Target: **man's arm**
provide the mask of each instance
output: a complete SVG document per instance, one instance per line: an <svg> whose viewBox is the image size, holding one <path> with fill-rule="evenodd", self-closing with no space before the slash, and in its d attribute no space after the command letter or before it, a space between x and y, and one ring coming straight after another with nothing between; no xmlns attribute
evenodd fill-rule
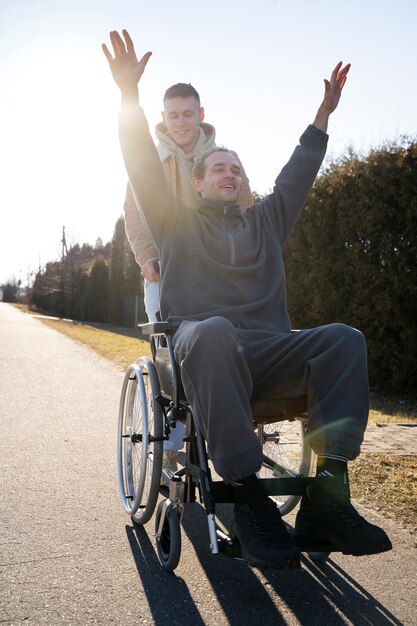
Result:
<svg viewBox="0 0 417 626"><path fill-rule="evenodd" d="M261 204L264 208L264 218L270 229L276 232L280 239L282 245L284 245L302 210L308 195L314 182L326 152L328 135L314 125L309 125L300 138L300 142L287 163L282 169L275 182L273 193Z"/></svg>
<svg viewBox="0 0 417 626"><path fill-rule="evenodd" d="M314 121L301 136L300 143L296 148L288 163L284 166L276 180L273 194L265 201L265 218L278 233L284 245L302 209L319 170L326 151L328 137L326 133L330 114L336 109L350 68L350 64L341 69L341 63L339 63L332 72L330 80L325 80L325 94Z"/></svg>
<svg viewBox="0 0 417 626"><path fill-rule="evenodd" d="M148 228L141 214L138 210L129 181L127 184L126 195L124 205L124 214L126 235L135 257L136 261L141 268L143 277L152 282L159 282L160 274L156 271L154 262L159 260L159 255L151 236Z"/></svg>
<svg viewBox="0 0 417 626"><path fill-rule="evenodd" d="M151 54L147 53L138 61L131 38L125 29L123 33L124 41L116 31L112 31L110 35L114 56L109 51L106 45L102 46L114 79L121 91L121 109L119 119L119 134L123 157L137 207L142 212L157 247L159 247L164 238L162 230L168 231L176 217L176 210L180 202L172 192L166 178L143 112L139 105L138 84Z"/></svg>

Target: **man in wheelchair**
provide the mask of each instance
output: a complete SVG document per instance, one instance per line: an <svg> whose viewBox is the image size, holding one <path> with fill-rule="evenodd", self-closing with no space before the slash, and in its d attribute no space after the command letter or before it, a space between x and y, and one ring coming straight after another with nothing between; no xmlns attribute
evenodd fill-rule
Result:
<svg viewBox="0 0 417 626"><path fill-rule="evenodd" d="M115 31L110 34L114 54L102 45L114 78L121 91L122 103L119 121L121 148L134 196L161 255L161 318L180 325L172 341L187 400L207 442L209 455L218 474L233 488L235 503L231 534L240 544L243 558L251 565L285 568L299 566L299 552L331 544L332 550L355 555L373 554L389 550L392 544L384 531L361 517L350 502L347 463L359 454L368 415L369 401L366 343L360 331L338 323L292 333L286 302L283 248L309 193L326 152L328 117L337 107L350 66L338 64L325 84L325 95L312 124L307 127L290 159L276 179L273 193L243 213L236 202L241 184L240 166L229 150L216 148L200 157L193 171L193 185L202 197L196 209L190 209L170 190L138 99L138 83L151 54L147 52L138 63L130 36L123 30L123 38ZM253 427L253 406L279 398L305 398L308 409L310 443L317 456L317 481L304 493L296 520L294 539L290 536L274 503L265 493L256 475L262 464L262 449Z"/></svg>

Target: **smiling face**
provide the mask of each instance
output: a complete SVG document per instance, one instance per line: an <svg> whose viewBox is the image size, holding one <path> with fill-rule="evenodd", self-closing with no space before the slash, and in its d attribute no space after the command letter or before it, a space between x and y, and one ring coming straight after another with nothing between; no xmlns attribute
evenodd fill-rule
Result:
<svg viewBox="0 0 417 626"><path fill-rule="evenodd" d="M209 198L219 200L226 204L231 203L236 203L238 198L242 182L240 165L234 156L228 152L222 151L215 151L208 155L204 161L204 174L203 178L194 178L193 183L194 189L200 193L203 198Z"/></svg>
<svg viewBox="0 0 417 626"><path fill-rule="evenodd" d="M200 124L204 119L204 108L200 107L197 99L191 95L186 97L175 97L166 99L164 103L164 110L162 114L164 123L167 129L167 133L177 145L181 147L186 154L192 152L199 136Z"/></svg>

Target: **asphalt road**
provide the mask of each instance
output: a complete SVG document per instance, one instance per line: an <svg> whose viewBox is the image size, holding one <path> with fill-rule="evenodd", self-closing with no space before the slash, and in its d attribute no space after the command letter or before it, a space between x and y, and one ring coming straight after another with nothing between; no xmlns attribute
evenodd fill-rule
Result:
<svg viewBox="0 0 417 626"><path fill-rule="evenodd" d="M119 393L123 375L109 362L9 305L0 303L0 491L0 624L86 624L226 625L308 625L417 625L417 552L414 538L374 512L364 511L368 518L384 526L392 538L395 550L384 555L357 558L335 555L325 564L316 564L305 558L301 572L259 572L226 557L209 554L206 519L199 505L190 505L183 516L183 554L175 574L166 574L159 565L153 539L153 520L143 529L134 528L119 503L116 472L116 427ZM219 517L228 516L224 508Z"/></svg>

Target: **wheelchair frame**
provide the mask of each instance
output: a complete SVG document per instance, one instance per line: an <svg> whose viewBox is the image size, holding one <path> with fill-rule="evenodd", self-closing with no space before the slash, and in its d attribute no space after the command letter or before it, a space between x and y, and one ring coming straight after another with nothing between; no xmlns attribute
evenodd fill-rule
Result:
<svg viewBox="0 0 417 626"><path fill-rule="evenodd" d="M168 496L159 502L155 518L155 533L158 555L162 566L169 571L173 571L179 563L181 549L181 519L185 505L197 501L197 494L207 513L211 554L223 553L237 558L240 554L239 547L233 544L229 537L217 527L215 513L216 503L234 503L233 490L222 481L213 479L204 438L193 418L191 410L184 395L173 351L172 340L178 326L165 322L141 325L143 334L149 336L153 359L143 357L129 367L125 376L120 400L118 434L118 466L119 490L124 508L135 523L143 525L149 521L155 510L160 490L161 478L168 487ZM302 449L300 466L297 472L265 457L264 467L273 477L264 477L261 472L259 477L267 494L272 497L286 495L290 496L280 509L283 515L294 508L305 491L307 485L312 484L315 479L311 477L314 456L307 440L307 416L298 412L286 414L277 421L298 419L301 423ZM170 431L178 422L185 423L185 464L177 472L165 470L161 476L163 441L168 439ZM257 423L262 438L268 438L263 429L264 425ZM323 559L328 553L309 554L314 558ZM271 433L272 440L279 442L279 434Z"/></svg>

